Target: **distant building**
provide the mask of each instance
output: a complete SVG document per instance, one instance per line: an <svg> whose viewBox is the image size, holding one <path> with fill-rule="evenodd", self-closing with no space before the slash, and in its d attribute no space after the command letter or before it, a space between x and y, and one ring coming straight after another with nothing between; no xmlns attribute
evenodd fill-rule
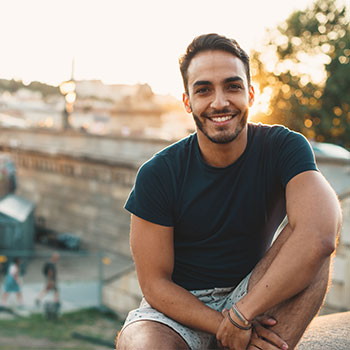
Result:
<svg viewBox="0 0 350 350"><path fill-rule="evenodd" d="M117 84L108 85L98 80L87 80L85 81L75 81L76 100L73 105L73 110L69 117L69 123L74 130L94 134L154 138L170 140L176 140L185 136L194 130L193 118L185 112L181 102L170 95L164 96L154 94L149 84L137 84L133 85ZM0 94L0 126L25 129L30 128L44 128L56 130L62 130L63 126L64 97L58 93L44 96L40 91L34 91L24 87L12 93L5 91Z"/></svg>
<svg viewBox="0 0 350 350"><path fill-rule="evenodd" d="M115 102L121 102L126 99L137 96L145 99L149 99L153 96L153 92L148 84L140 84L132 85L118 84L114 84L108 85L99 80L86 80L82 81L76 81L76 92L78 97L84 98L88 98L92 97L103 100L109 100Z"/></svg>
<svg viewBox="0 0 350 350"><path fill-rule="evenodd" d="M92 133L107 134L138 137L159 138L171 140L181 138L185 136L194 129L191 117L186 116L181 102L170 96L155 95L148 84L124 85L120 84L106 85L99 81L95 80L93 81L77 81L76 85L77 99L72 117L72 122L75 127Z"/></svg>
<svg viewBox="0 0 350 350"><path fill-rule="evenodd" d="M64 103L62 98L58 95L52 96L46 100L44 100L40 92L22 88L12 94L5 92L0 95L0 125L5 127L26 128L53 128L60 129L62 125L62 120L61 120Z"/></svg>

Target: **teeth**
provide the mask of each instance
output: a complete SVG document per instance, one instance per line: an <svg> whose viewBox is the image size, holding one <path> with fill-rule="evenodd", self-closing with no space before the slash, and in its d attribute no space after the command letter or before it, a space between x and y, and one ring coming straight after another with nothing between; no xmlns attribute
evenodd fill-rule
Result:
<svg viewBox="0 0 350 350"><path fill-rule="evenodd" d="M222 117L210 118L215 122L223 122L228 120L232 118L232 116L224 116L226 117Z"/></svg>

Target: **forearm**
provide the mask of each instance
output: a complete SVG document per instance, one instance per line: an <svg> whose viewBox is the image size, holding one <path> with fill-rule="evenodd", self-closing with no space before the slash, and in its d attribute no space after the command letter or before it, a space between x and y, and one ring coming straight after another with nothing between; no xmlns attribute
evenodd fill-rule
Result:
<svg viewBox="0 0 350 350"><path fill-rule="evenodd" d="M308 286L319 270L329 257L333 250L330 245L324 243L315 232L304 232L306 230L294 229L290 234L288 239L284 243L264 275L248 293L237 305L241 311L248 319L252 319L266 311L299 293Z"/></svg>
<svg viewBox="0 0 350 350"><path fill-rule="evenodd" d="M216 334L217 331L223 318L221 313L208 307L188 291L170 280L164 279L159 279L158 281L154 281L145 288L144 289L144 296L151 306L178 322L190 327L214 334Z"/></svg>

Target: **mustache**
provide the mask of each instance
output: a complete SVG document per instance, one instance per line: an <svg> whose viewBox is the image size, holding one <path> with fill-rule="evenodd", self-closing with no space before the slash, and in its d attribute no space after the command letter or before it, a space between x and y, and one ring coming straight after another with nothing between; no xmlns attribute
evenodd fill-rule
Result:
<svg viewBox="0 0 350 350"><path fill-rule="evenodd" d="M214 110L208 113L204 112L200 115L203 117L208 118L222 114L232 114L234 116L238 114L239 114L240 111L238 110L233 110L226 108L219 110Z"/></svg>

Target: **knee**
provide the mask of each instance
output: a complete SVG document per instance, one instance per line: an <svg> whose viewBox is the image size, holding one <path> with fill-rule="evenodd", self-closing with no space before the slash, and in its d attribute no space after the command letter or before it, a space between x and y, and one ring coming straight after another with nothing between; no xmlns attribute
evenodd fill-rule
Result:
<svg viewBox="0 0 350 350"><path fill-rule="evenodd" d="M164 349L172 350L173 349L184 349L188 350L188 347L186 343L180 336L167 326L156 322L144 321L138 321L129 325L117 336L116 343L116 350L135 350Z"/></svg>
<svg viewBox="0 0 350 350"><path fill-rule="evenodd" d="M117 335L116 342L116 350L122 350L141 349L139 350L147 349L151 349L151 345L152 337L151 333L147 330L147 326L140 322L136 322L126 327L122 332Z"/></svg>

